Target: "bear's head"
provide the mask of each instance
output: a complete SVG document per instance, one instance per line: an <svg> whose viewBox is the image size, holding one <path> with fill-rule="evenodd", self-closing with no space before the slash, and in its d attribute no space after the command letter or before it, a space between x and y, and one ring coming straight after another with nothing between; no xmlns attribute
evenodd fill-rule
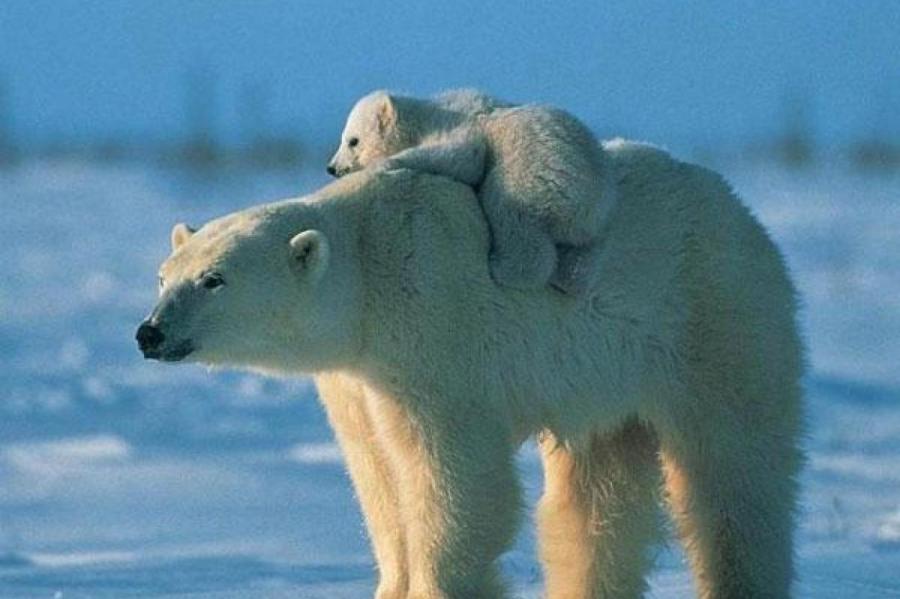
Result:
<svg viewBox="0 0 900 599"><path fill-rule="evenodd" d="M330 161L327 168L329 174L338 177L357 171L414 145L414 141L404 109L405 99L382 91L376 91L364 97L357 102L348 116L338 149Z"/></svg>
<svg viewBox="0 0 900 599"><path fill-rule="evenodd" d="M196 232L182 224L176 225L171 234L172 253L159 270L159 297L155 307L135 335L145 358L170 362L191 361L214 365L229 365L276 373L309 372L332 366L353 349L355 331L353 319L354 299L352 264L335 257L331 238L319 229L323 221L313 206L301 201L288 201L239 212L211 222Z"/></svg>

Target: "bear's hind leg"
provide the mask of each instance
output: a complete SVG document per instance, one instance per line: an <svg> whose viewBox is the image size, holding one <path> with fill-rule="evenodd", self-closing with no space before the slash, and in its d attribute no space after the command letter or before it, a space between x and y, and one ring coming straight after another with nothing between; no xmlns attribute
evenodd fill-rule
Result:
<svg viewBox="0 0 900 599"><path fill-rule="evenodd" d="M716 429L704 437L694 436L676 441L663 439L663 467L667 497L676 527L690 562L699 596L703 599L789 598L792 578L792 543L793 509L796 486L794 475L800 462L800 455L790 435L772 437L767 442L754 436L755 431L746 427L728 429L721 418Z"/></svg>
<svg viewBox="0 0 900 599"><path fill-rule="evenodd" d="M660 471L655 435L644 426L633 420L614 435L595 438L588 446L573 453L548 435L540 442L545 474L545 491L538 508L538 522L541 556L545 572L546 596L551 599L634 599L642 596L647 587L645 578L652 563L652 545L660 539L659 489Z"/></svg>

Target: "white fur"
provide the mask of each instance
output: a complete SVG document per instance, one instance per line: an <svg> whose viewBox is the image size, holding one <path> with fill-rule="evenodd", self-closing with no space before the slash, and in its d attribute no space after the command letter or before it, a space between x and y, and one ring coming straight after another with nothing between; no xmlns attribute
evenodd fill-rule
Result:
<svg viewBox="0 0 900 599"><path fill-rule="evenodd" d="M337 176L383 161L383 168L406 168L446 176L477 188L492 234L491 273L499 283L521 289L537 288L550 282L560 290L576 294L592 286L601 230L614 203L604 152L588 129L573 116L559 109L538 105L512 106L471 90L459 90L445 93L430 101L375 92L361 99L352 109L342 135L341 144L329 166Z"/></svg>
<svg viewBox="0 0 900 599"><path fill-rule="evenodd" d="M780 256L760 226L715 173L678 162L647 146L618 141L605 145L615 168L618 198L597 263L598 283L584 295L567 296L545 288L523 292L494 285L485 262L490 238L478 200L469 188L440 177L405 171L366 171L343 179L302 200L262 206L212 222L183 242L161 269L166 283L154 315L168 343L190 339L198 349L187 359L291 374L312 372L346 458L368 524L380 570L379 599L472 599L505 596L495 560L510 545L520 520L520 494L512 455L525 438L540 433L547 480L537 519L550 599L632 597L642 594L658 531L657 499L668 504L703 598L788 597L792 574L792 525L800 454L802 358L794 320L795 298ZM299 266L289 240L305 230L317 230L329 251L307 253ZM210 293L196 291L199 274L212 269L223 274L228 284Z"/></svg>

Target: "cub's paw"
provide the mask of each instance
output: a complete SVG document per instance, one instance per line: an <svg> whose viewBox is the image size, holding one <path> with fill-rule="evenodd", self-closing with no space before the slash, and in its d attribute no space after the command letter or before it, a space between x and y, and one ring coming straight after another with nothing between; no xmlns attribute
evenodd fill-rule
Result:
<svg viewBox="0 0 900 599"><path fill-rule="evenodd" d="M555 271L549 282L552 287L567 295L578 296L585 294L591 287L591 282L587 277L573 273L563 273Z"/></svg>
<svg viewBox="0 0 900 599"><path fill-rule="evenodd" d="M407 167L395 162L385 159L372 164L369 168L375 175L381 178L387 178L394 179L398 177L406 179L414 176L417 172Z"/></svg>
<svg viewBox="0 0 900 599"><path fill-rule="evenodd" d="M546 285L553 271L552 255L549 260L542 256L524 256L505 254L494 252L489 257L489 266L492 279L498 284L502 286L523 290L540 288Z"/></svg>
<svg viewBox="0 0 900 599"><path fill-rule="evenodd" d="M561 292L568 295L577 296L587 293L594 285L596 276L596 248L592 247L560 246L558 250L558 259L556 267L550 278L550 285Z"/></svg>
<svg viewBox="0 0 900 599"><path fill-rule="evenodd" d="M380 159L372 164L370 168L374 171L379 172L384 172L398 170L405 168L399 162L391 157Z"/></svg>

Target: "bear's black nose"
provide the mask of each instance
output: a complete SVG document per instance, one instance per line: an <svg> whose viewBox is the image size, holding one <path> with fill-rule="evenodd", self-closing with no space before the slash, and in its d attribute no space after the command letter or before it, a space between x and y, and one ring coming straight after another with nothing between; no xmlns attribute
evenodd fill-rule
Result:
<svg viewBox="0 0 900 599"><path fill-rule="evenodd" d="M148 321L144 321L137 330L135 337L138 343L140 349L144 354L153 353L158 350L165 338L164 334L155 326Z"/></svg>
<svg viewBox="0 0 900 599"><path fill-rule="evenodd" d="M328 165L326 169L327 173L332 176L337 176L337 170L335 166L333 165Z"/></svg>

